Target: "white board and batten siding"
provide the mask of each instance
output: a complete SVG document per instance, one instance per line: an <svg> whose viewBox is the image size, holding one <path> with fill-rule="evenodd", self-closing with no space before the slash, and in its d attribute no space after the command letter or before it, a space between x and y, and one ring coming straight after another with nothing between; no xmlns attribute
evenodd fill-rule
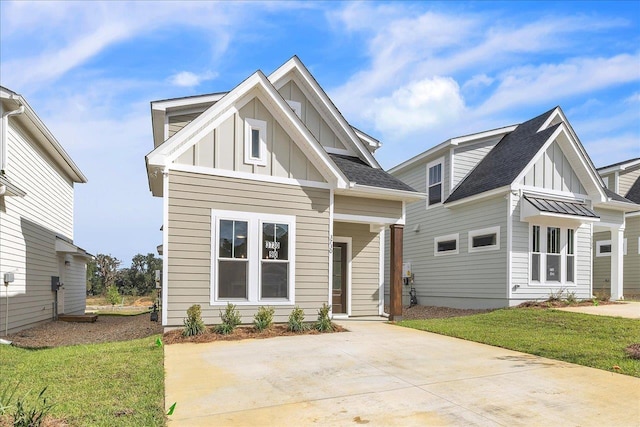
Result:
<svg viewBox="0 0 640 427"><path fill-rule="evenodd" d="M296 219L295 304L304 310L308 318L312 317L328 297L329 252L328 247L330 194L328 190L199 174L172 170L169 174L168 240L168 293L165 298L169 326L180 326L189 307L194 304L201 304L204 323L211 324L220 323L219 311L225 306L211 306L211 209L270 214L294 215ZM250 323L260 305L269 305L267 301L252 305L238 305L244 323ZM276 306L275 321L282 322L287 320L294 305Z"/></svg>
<svg viewBox="0 0 640 427"><path fill-rule="evenodd" d="M31 140L31 136L12 120L8 132L8 145L9 161L7 167L7 175L15 185L27 193L24 197L3 196L4 207L0 211L0 272L13 272L16 280L9 287L10 302L9 307L9 328L14 331L25 328L38 322L52 319L54 294L51 290L51 276L59 276L59 256L55 250L56 235L73 239L73 182ZM75 314L84 313L85 301L79 302L74 296L69 303ZM0 331L5 329L5 306L0 307ZM82 295L86 292L86 277L80 283ZM0 291L0 297L5 297L4 285Z"/></svg>
<svg viewBox="0 0 640 427"><path fill-rule="evenodd" d="M308 181L324 182L322 175L291 138L256 95L235 114L226 119L222 124L205 135L192 147L187 150L177 159L175 163L238 172ZM266 122L266 165L244 164L245 136L245 119L254 119Z"/></svg>
<svg viewBox="0 0 640 427"><path fill-rule="evenodd" d="M530 169L522 180L521 184L529 187L538 187L544 189L567 192L584 195L586 192L579 179L557 142L553 142L547 149L540 159Z"/></svg>

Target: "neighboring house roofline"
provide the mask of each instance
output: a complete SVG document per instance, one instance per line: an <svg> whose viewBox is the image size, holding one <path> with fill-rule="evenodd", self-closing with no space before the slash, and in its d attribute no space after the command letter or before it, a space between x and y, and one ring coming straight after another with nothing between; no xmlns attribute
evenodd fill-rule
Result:
<svg viewBox="0 0 640 427"><path fill-rule="evenodd" d="M152 188L152 179L158 179L157 174L149 168L154 167L162 168L166 166L177 158L183 152L197 142L193 137L205 127L210 126L230 111L235 111L234 104L244 96L252 89L260 87L271 101L278 107L278 113L285 116L292 125L294 130L307 142L307 146L313 157L317 161L316 166L320 172L329 182L334 181L337 188L347 188L348 180L342 172L331 160L328 154L298 117L263 73L259 69L217 102L175 134L153 150L146 157L150 188Z"/></svg>
<svg viewBox="0 0 640 427"><path fill-rule="evenodd" d="M38 116L23 96L5 87L0 86L0 99L8 103L12 102L18 106L24 106L24 114L13 117L27 127L39 141L42 147L53 159L57 163L73 182L78 183L87 183L86 177L57 140Z"/></svg>
<svg viewBox="0 0 640 427"><path fill-rule="evenodd" d="M456 137L447 140L435 146L430 149L411 158L389 169L389 173L395 174L403 171L419 162L424 161L432 157L439 157L441 152L452 146L470 145L480 140L506 134L515 130L518 125L512 125L503 127L471 134Z"/></svg>
<svg viewBox="0 0 640 427"><path fill-rule="evenodd" d="M351 127L359 138L367 143L373 149L373 153L383 145L380 141L364 132L353 126L351 126Z"/></svg>
<svg viewBox="0 0 640 427"><path fill-rule="evenodd" d="M369 163L370 166L376 168L382 168L371 152L364 147L354 130L317 81L298 57L295 55L267 77L269 81L279 89L276 83L290 72L296 70L304 79L308 86L312 88L314 94L324 107L334 118L343 131L348 137L362 158Z"/></svg>
<svg viewBox="0 0 640 427"><path fill-rule="evenodd" d="M154 110L160 110L165 111L169 109L189 106L211 102L215 102L219 100L229 92L217 92L215 93L203 94L174 98L152 101L150 106Z"/></svg>
<svg viewBox="0 0 640 427"><path fill-rule="evenodd" d="M640 158L635 158L600 167L596 170L602 175L617 171L623 171L630 168L640 165Z"/></svg>

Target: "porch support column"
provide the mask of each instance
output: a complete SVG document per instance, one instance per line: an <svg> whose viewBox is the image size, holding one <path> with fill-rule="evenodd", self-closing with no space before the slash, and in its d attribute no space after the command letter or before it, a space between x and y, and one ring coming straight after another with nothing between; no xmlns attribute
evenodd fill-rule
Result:
<svg viewBox="0 0 640 427"><path fill-rule="evenodd" d="M623 261L624 227L611 228L611 300L624 300L623 291Z"/></svg>
<svg viewBox="0 0 640 427"><path fill-rule="evenodd" d="M391 233L390 238L390 320L397 321L402 320L402 270L403 248L403 225L394 224L390 226Z"/></svg>

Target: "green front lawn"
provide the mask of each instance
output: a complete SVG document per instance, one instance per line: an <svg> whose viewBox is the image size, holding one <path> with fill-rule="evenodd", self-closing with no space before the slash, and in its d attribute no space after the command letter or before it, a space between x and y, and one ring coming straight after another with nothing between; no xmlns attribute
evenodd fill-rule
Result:
<svg viewBox="0 0 640 427"><path fill-rule="evenodd" d="M640 343L640 320L581 314L548 309L530 308L500 309L489 313L467 316L442 319L410 320L399 322L401 326L432 332L509 349L610 371L618 371L624 374L640 377L640 360L631 359L624 351L627 346L634 343Z"/></svg>
<svg viewBox="0 0 640 427"><path fill-rule="evenodd" d="M7 385L20 383L16 397L30 392L34 399L46 385L45 397L55 405L50 414L54 417L63 419L72 426L160 426L164 424L164 390L163 349L155 346L156 336L133 341L63 347L39 350L27 350L0 344L0 397Z"/></svg>

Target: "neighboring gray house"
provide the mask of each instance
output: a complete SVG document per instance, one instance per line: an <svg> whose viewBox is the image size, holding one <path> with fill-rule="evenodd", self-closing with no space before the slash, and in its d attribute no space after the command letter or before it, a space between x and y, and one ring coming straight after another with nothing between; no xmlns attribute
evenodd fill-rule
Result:
<svg viewBox="0 0 640 427"><path fill-rule="evenodd" d="M625 222L623 247L624 253L624 272L623 276L624 288L624 297L640 298L640 205L636 211L626 213ZM631 201L640 204L640 158L636 158L599 168L598 170L607 188ZM600 231L596 227L594 235L594 292L609 295L611 274L611 232L607 230Z"/></svg>
<svg viewBox="0 0 640 427"><path fill-rule="evenodd" d="M58 314L84 314L86 301L86 260L91 256L73 243L74 184L87 182L86 178L23 97L6 88L0 86L1 137L0 142L0 336L7 330L13 332L50 320ZM5 323L8 297L8 328ZM9 279L9 286L4 286L5 279ZM59 283L55 290L52 283Z"/></svg>
<svg viewBox="0 0 640 427"><path fill-rule="evenodd" d="M613 299L622 299L622 232L625 222L625 213L638 208L630 201L606 191L599 175L561 109L557 107L524 123L448 140L391 169L390 173L419 191L428 193L427 200L407 205L404 241L404 262L410 263L420 304L469 308L482 308L512 306L528 300L542 300L559 291L574 293L577 298L592 298L592 238L594 230L610 230L613 234L610 260L613 267L611 294Z"/></svg>
<svg viewBox="0 0 640 427"><path fill-rule="evenodd" d="M407 185L382 170L373 155L380 142L349 125L299 59L294 57L268 76L258 70L229 92L151 102L154 150L146 156L150 191L164 200L163 241L162 325L181 326L187 310L192 304L201 304L204 321L209 324L220 322L219 312L229 301L238 306L244 322L250 323L259 306L275 307L275 321L284 322L295 306L300 306L311 319L323 303L331 304L333 317L383 314L383 259L392 258L395 268L391 274L397 294L390 315L401 316L401 253L405 203L425 198ZM384 229L389 229L395 243L388 252L384 252Z"/></svg>

